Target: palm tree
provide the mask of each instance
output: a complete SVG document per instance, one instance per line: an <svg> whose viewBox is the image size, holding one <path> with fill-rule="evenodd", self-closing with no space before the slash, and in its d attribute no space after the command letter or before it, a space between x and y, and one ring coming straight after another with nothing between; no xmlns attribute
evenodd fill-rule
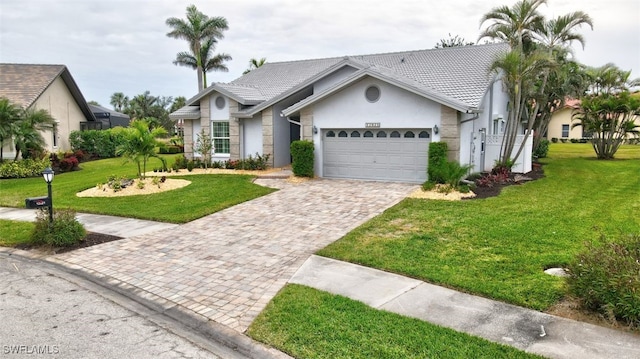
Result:
<svg viewBox="0 0 640 359"><path fill-rule="evenodd" d="M126 96L121 92L116 92L114 93L113 93L110 99L110 103L114 108L115 111L121 112L125 111L129 104L129 100L128 96Z"/></svg>
<svg viewBox="0 0 640 359"><path fill-rule="evenodd" d="M140 119L152 116L153 107L157 104L158 98L150 95L150 91L146 90L143 94L137 95L130 100L128 109L127 110L128 114L134 119Z"/></svg>
<svg viewBox="0 0 640 359"><path fill-rule="evenodd" d="M14 160L18 159L21 152L25 154L31 149L42 149L45 143L45 142L40 132L47 130L55 130L57 123L53 117L45 110L42 109L38 110L31 108L23 110L18 121L15 124L13 136L14 144L16 152Z"/></svg>
<svg viewBox="0 0 640 359"><path fill-rule="evenodd" d="M207 38L202 44L200 51L200 60L202 64L203 71L202 72L203 89L207 87L206 73L209 71L217 71L228 72L228 68L223 62L232 60L232 57L228 54L224 53L218 54L212 57L211 56L217 42L214 38ZM188 67L198 70L198 59L189 52L181 52L176 55L176 60L173 61L173 64Z"/></svg>
<svg viewBox="0 0 640 359"><path fill-rule="evenodd" d="M543 23L543 17L537 10L540 5L546 4L546 0L522 0L517 2L510 8L506 6L496 7L482 17L480 21L481 25L488 21L492 22L485 30L481 32L479 39L486 38L501 40L509 43L512 49L519 48L528 53L531 49L533 32L541 28Z"/></svg>
<svg viewBox="0 0 640 359"><path fill-rule="evenodd" d="M173 17L166 20L166 24L173 29L169 33L168 31L167 36L188 41L191 55L195 58L195 62L198 79L198 91L204 90L203 80L206 62L200 57L202 53L201 48L208 38L221 39L224 37L223 31L228 29L227 20L223 17L209 17L198 10L193 4L186 8L186 20Z"/></svg>
<svg viewBox="0 0 640 359"><path fill-rule="evenodd" d="M267 59L265 58L258 59L252 58L249 61L249 68L244 71L243 74L244 75L264 65L265 64Z"/></svg>
<svg viewBox="0 0 640 359"><path fill-rule="evenodd" d="M144 179L146 171L146 165L150 157L154 157L158 158L164 163L163 159L157 155L155 148L165 145L156 139L167 134L166 130L162 127L157 127L150 130L148 119L133 120L125 133L126 142L116 148L116 154L124 156L133 161L137 164L139 178Z"/></svg>
<svg viewBox="0 0 640 359"><path fill-rule="evenodd" d="M13 136L14 131L16 122L19 120L20 112L20 108L12 103L6 98L0 96L0 161L4 160L3 159L3 149L5 140L10 140Z"/></svg>

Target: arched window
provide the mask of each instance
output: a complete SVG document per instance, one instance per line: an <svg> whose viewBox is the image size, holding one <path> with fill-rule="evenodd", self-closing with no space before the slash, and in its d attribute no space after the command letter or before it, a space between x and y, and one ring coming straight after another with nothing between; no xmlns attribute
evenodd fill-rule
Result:
<svg viewBox="0 0 640 359"><path fill-rule="evenodd" d="M385 131L379 131L378 133L377 131L376 137L383 138L387 137L387 135Z"/></svg>
<svg viewBox="0 0 640 359"><path fill-rule="evenodd" d="M351 133L351 137L361 137L360 132L358 131L352 131Z"/></svg>
<svg viewBox="0 0 640 359"><path fill-rule="evenodd" d="M415 138L415 134L411 131L407 131L406 133L405 131L404 137L407 138Z"/></svg>
<svg viewBox="0 0 640 359"><path fill-rule="evenodd" d="M347 132L345 131L340 131L338 135L338 137L348 137Z"/></svg>
<svg viewBox="0 0 640 359"><path fill-rule="evenodd" d="M420 132L418 137L421 138L430 138L430 136L428 132L426 131L422 131Z"/></svg>
<svg viewBox="0 0 640 359"><path fill-rule="evenodd" d="M364 134L363 138L364 137L373 137L373 133L370 131L365 131Z"/></svg>
<svg viewBox="0 0 640 359"><path fill-rule="evenodd" d="M400 138L401 136L399 132L397 131L393 131L390 135L391 138Z"/></svg>
<svg viewBox="0 0 640 359"><path fill-rule="evenodd" d="M333 131L329 131L326 133L326 137L335 137L335 132Z"/></svg>

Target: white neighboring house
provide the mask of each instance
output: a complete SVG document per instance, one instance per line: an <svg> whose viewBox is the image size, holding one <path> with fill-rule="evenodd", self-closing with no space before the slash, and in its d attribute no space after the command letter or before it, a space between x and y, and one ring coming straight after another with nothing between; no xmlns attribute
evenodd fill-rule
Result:
<svg viewBox="0 0 640 359"><path fill-rule="evenodd" d="M95 123L96 119L68 69L65 65L19 64L0 64L0 97L6 97L14 104L24 108L45 109L58 123L55 133L52 129L41 132L45 142L45 149L50 152L71 150L69 136L72 131L81 129L81 124ZM4 145L3 154L5 158L13 158L15 154L13 144L7 140Z"/></svg>
<svg viewBox="0 0 640 359"><path fill-rule="evenodd" d="M427 152L430 141L444 141L449 145L448 157L463 164L472 164L475 172L491 170L498 157L507 110L508 100L501 81L489 69L493 61L508 50L507 44L484 45L284 62L268 63L229 83L215 83L188 100L187 105L170 115L171 119L184 121L186 155L194 158L193 144L202 128L211 133L215 146L213 160L240 159L256 153L271 155L271 165L277 167L291 164L290 142L301 139L313 141L315 148L315 173L321 177L413 182L417 184L426 180ZM531 168L531 138L514 168L515 172L529 172Z"/></svg>

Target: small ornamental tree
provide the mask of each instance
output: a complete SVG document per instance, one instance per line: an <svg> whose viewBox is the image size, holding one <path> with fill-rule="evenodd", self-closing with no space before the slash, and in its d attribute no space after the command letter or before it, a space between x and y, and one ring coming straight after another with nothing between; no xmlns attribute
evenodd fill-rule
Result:
<svg viewBox="0 0 640 359"><path fill-rule="evenodd" d="M210 136L203 128L198 135L193 147L194 151L199 153L203 156L203 160L205 168L206 169L211 162L212 151L214 150L213 142Z"/></svg>
<svg viewBox="0 0 640 359"><path fill-rule="evenodd" d="M573 112L573 127L582 126L584 132L591 135L591 143L596 153L598 159L613 159L615 154L621 145L631 136L637 136L640 132L638 131L639 127L635 122L640 116L640 99L630 96L629 91L624 91L617 94L605 93L593 96L589 96L582 99L580 108Z"/></svg>
<svg viewBox="0 0 640 359"><path fill-rule="evenodd" d="M139 178L144 179L146 171L146 165L150 157L154 157L158 158L162 161L164 167L164 160L157 155L156 151L156 147L161 147L165 145L157 140L158 137L166 135L167 131L163 127L159 127L149 130L149 123L145 120L136 120L131 122L130 127L126 129L125 136L126 140L124 144L118 146L116 153L125 157L129 160L134 161L137 165Z"/></svg>

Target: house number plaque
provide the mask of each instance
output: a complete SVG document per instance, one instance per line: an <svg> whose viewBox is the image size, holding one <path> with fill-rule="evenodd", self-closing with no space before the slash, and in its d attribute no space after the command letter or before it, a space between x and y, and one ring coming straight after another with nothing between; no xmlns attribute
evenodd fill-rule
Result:
<svg viewBox="0 0 640 359"><path fill-rule="evenodd" d="M378 128L380 127L380 123L378 122L374 122L376 123L365 123L365 127L368 128Z"/></svg>

